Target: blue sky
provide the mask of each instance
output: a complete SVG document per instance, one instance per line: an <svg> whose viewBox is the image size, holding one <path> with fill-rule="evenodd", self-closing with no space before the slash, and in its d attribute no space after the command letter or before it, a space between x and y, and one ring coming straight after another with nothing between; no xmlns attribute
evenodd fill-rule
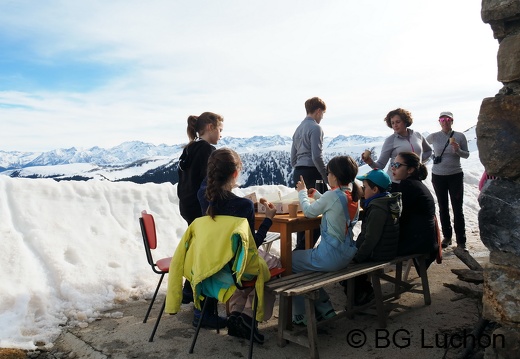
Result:
<svg viewBox="0 0 520 359"><path fill-rule="evenodd" d="M308 97L321 96L329 106L322 125L326 136L357 134L379 136L392 134L382 120L388 111L401 107L410 110L415 118L412 128L422 132L438 131L437 114L446 110L454 112L456 129L465 130L476 123L482 99L496 94L502 85L496 80L496 56L498 45L489 26L480 19L481 2L472 0L405 0L361 2L352 0L322 1L297 0L250 2L236 0L208 1L139 1L135 0L21 1L0 0L0 151L41 151L72 147L113 147L125 141L139 140L156 144L178 144L186 141L186 120L189 115L211 110L225 117L224 136L247 137L255 135L291 135L305 115L303 104Z"/></svg>

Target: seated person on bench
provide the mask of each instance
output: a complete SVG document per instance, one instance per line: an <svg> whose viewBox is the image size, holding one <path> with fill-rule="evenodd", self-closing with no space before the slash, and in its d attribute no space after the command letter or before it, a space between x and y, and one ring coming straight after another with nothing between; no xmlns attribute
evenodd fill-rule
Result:
<svg viewBox="0 0 520 359"><path fill-rule="evenodd" d="M412 152L401 152L396 156L395 161L391 164L394 180L401 180L400 189L402 193L402 202L403 208L400 220L400 239L398 249L398 255L421 254L430 254L430 257L426 264L427 268L435 259L438 252L437 234L435 226L435 203L432 194L422 182L427 177L428 173L426 166L422 163L417 155Z"/></svg>
<svg viewBox="0 0 520 359"><path fill-rule="evenodd" d="M357 252L353 259L353 263L360 263L372 261L386 261L395 258L397 254L399 237L399 219L401 212L401 192L391 193L388 192L391 182L390 178L383 170L375 169L362 176L358 176L357 179L363 181L363 190L365 199L364 206L364 211L365 215L361 225L361 231L356 240ZM354 304L358 306L370 302L374 297L374 291L371 284L368 280L368 275L362 275L355 278L355 293ZM345 287L345 293L348 297L346 282L342 282Z"/></svg>
<svg viewBox="0 0 520 359"><path fill-rule="evenodd" d="M358 219L360 190L355 181L358 169L356 162L350 156L336 156L330 160L327 166L328 182L332 189L322 194L311 190L314 202L310 203L306 186L302 176L297 183L296 187L303 212L306 217L313 218L323 214L320 227L321 241L315 248L304 250L294 250L292 256L292 269L294 274L305 271L314 271L327 272L339 270L347 267L356 252L356 248L353 239L352 228ZM316 317L320 320L330 318L337 315L324 288L319 288L320 297L315 303ZM293 300L293 323L299 325L306 325L307 321L305 314L305 304L303 296L295 296Z"/></svg>

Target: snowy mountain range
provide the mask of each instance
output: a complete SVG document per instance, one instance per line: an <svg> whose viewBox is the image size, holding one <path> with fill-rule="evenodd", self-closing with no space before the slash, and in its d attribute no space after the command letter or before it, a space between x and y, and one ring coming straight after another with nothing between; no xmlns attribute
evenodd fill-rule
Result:
<svg viewBox="0 0 520 359"><path fill-rule="evenodd" d="M155 145L138 141L130 141L109 149L94 147L87 149L78 149L74 147L67 149L58 149L43 153L14 151L10 152L0 151L0 175L29 178L52 178L56 180L86 180L93 179L115 181L130 181L138 183L154 182L159 183L167 182L176 183L178 179L177 173L178 159L185 144L171 145ZM292 168L290 164L290 151L292 139L286 136L256 136L248 138L224 137L216 147L230 147L240 154L243 164L243 169L240 182L243 186L278 184L292 186ZM386 137L370 137L358 135L340 136L324 139L324 152L325 162L336 155L350 155L361 165L360 155L366 149L370 149L376 158ZM475 126L465 132L471 151L476 150Z"/></svg>

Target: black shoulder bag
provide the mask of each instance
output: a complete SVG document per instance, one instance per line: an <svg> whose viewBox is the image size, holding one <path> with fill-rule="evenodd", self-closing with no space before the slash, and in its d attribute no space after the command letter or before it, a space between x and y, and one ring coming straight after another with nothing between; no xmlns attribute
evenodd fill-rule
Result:
<svg viewBox="0 0 520 359"><path fill-rule="evenodd" d="M445 150L450 142L450 140L454 133L454 131L452 131L444 147L442 152L441 152L440 156L433 156L433 162L434 164L438 164L441 163L442 159L442 156Z"/></svg>

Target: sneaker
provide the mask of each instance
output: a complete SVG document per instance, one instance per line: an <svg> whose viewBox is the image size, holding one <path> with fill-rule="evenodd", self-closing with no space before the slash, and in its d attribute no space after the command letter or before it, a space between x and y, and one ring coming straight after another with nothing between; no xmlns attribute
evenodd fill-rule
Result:
<svg viewBox="0 0 520 359"><path fill-rule="evenodd" d="M256 325L252 329L253 320L254 319L243 313L237 318L237 319L241 336L246 339L250 339L251 331L253 329L253 341L259 344L263 344L265 339L263 334L260 333Z"/></svg>
<svg viewBox="0 0 520 359"><path fill-rule="evenodd" d="M452 244L452 239L450 238L451 239L444 238L441 243L442 248L446 248Z"/></svg>
<svg viewBox="0 0 520 359"><path fill-rule="evenodd" d="M302 326L306 326L307 324L306 318L304 314L297 314L292 316L292 323L295 325Z"/></svg>
<svg viewBox="0 0 520 359"><path fill-rule="evenodd" d="M221 329L227 327L227 318L218 316L217 314L212 313L205 315L201 325L202 328ZM201 316L201 311L197 309L194 309L194 317L192 323L193 327L197 327Z"/></svg>
<svg viewBox="0 0 520 359"><path fill-rule="evenodd" d="M337 315L336 311L333 309L328 310L325 314L319 313L317 311L316 316L317 321L322 321L333 317Z"/></svg>
<svg viewBox="0 0 520 359"><path fill-rule="evenodd" d="M457 243L457 248L459 248L466 252L468 252L467 247L466 249L466 244L464 243Z"/></svg>
<svg viewBox="0 0 520 359"><path fill-rule="evenodd" d="M316 303L315 305L316 313L316 317L318 321L328 319L333 317L337 314L336 313L329 299L325 301Z"/></svg>

